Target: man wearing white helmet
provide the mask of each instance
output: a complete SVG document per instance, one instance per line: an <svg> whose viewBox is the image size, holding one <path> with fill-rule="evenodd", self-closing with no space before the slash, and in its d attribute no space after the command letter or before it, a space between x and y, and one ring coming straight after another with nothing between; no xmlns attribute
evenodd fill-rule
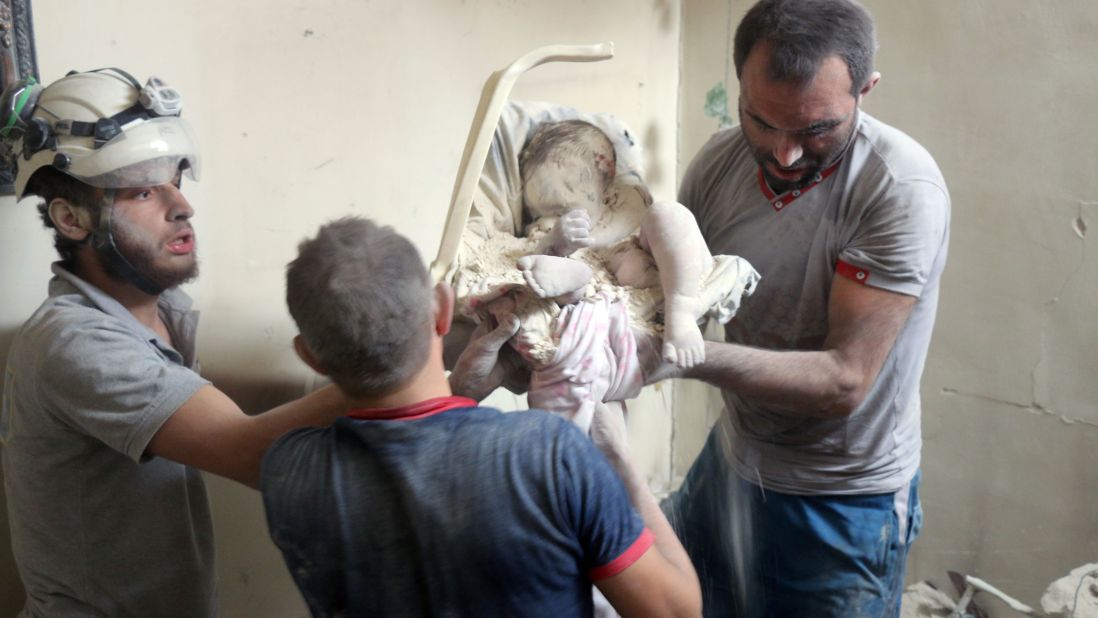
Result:
<svg viewBox="0 0 1098 618"><path fill-rule="evenodd" d="M247 416L226 396L197 374L194 336L197 316L187 296L175 287L197 276L196 237L189 221L195 212L180 190L182 174L197 181L200 160L190 128L179 116L181 97L155 77L143 86L124 71L109 69L69 75L44 88L29 80L3 93L0 133L14 149L17 197L38 196L44 224L53 229L61 260L54 264L48 298L17 333L10 350L0 411L0 440L14 554L27 592L25 616L209 616L218 614L210 513L199 468L255 487L261 458L271 441L292 427L327 423L345 410L341 395L329 388L257 416Z"/></svg>

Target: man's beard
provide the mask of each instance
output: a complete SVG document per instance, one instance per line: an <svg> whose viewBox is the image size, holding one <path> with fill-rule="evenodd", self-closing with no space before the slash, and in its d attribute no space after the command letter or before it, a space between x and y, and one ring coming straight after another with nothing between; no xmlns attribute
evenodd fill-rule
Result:
<svg viewBox="0 0 1098 618"><path fill-rule="evenodd" d="M780 194L793 190L800 189L815 182L818 175L838 161L846 151L853 139L854 134L857 129L859 120L858 109L855 114L849 130L842 140L838 141L835 147L819 156L802 157L788 167L793 168L804 166L804 173L798 180L792 181L774 177L768 172L766 162L779 168L783 167L773 158L773 154L767 150L761 150L750 144L752 153L768 185L775 193Z"/></svg>
<svg viewBox="0 0 1098 618"><path fill-rule="evenodd" d="M775 177L769 173L764 161L776 166L781 167L773 158L768 156L761 158L757 156L756 159L767 183L771 190L780 195L792 190L801 189L813 182L817 175L821 173L824 167L816 161L798 160L792 167L804 166L804 174L800 179L792 181Z"/></svg>
<svg viewBox="0 0 1098 618"><path fill-rule="evenodd" d="M161 249L163 242L157 243L149 240L147 235L135 230L127 223L115 219L112 223L112 234L117 251L129 264L137 274L159 289L164 290L174 287L195 279L198 274L198 262L196 254L192 254L193 259L177 265L161 266L156 263L157 252ZM108 275L117 280L128 281L127 277L115 263L108 260L105 265ZM183 223L172 233L191 228L190 223Z"/></svg>

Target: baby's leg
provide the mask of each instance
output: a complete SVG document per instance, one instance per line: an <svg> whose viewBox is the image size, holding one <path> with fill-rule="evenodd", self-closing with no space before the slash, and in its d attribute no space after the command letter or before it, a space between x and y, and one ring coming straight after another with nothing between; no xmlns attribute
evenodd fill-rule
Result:
<svg viewBox="0 0 1098 618"><path fill-rule="evenodd" d="M700 298L700 289L702 278L712 263L712 258L692 214L683 205L673 202L657 202L652 204L642 224L640 238L642 246L651 252L656 263L664 293L664 314L665 326L662 353L665 360L686 369L705 360L704 340L696 321L707 311Z"/></svg>
<svg viewBox="0 0 1098 618"><path fill-rule="evenodd" d="M589 266L579 260L547 255L531 255L521 257L517 262L517 266L522 272L528 286L538 297L555 299L562 304L568 304L576 301L593 275Z"/></svg>

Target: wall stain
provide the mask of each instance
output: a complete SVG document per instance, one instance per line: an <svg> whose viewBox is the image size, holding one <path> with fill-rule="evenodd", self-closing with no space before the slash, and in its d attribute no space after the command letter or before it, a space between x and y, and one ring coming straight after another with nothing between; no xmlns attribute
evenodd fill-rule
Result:
<svg viewBox="0 0 1098 618"><path fill-rule="evenodd" d="M1079 207L1079 213L1072 223L1073 230L1079 238L1085 240L1088 226L1087 222L1083 215L1083 209L1087 206L1098 206L1098 202L1080 202Z"/></svg>

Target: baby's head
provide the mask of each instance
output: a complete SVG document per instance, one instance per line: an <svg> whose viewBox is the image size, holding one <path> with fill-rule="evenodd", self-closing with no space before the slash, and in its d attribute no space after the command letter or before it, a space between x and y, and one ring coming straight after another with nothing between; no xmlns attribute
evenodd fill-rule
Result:
<svg viewBox="0 0 1098 618"><path fill-rule="evenodd" d="M572 209L583 208L594 216L600 211L604 194L613 181L616 163L615 149L610 139L595 125L577 119L542 124L535 131L519 155L520 174L523 182L523 194L525 209L533 220L545 216L559 216Z"/></svg>
<svg viewBox="0 0 1098 618"><path fill-rule="evenodd" d="M434 290L424 263L413 244L390 227L377 225L367 218L345 217L321 227L316 236L300 243L298 257L287 266L287 303L310 358L349 396L374 397L386 394L402 386L422 369L428 361L436 304Z"/></svg>

